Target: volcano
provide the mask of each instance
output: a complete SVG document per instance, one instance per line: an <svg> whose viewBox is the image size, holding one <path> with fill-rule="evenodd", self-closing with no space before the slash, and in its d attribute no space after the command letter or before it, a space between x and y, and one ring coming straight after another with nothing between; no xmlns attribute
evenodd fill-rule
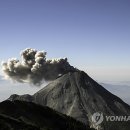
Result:
<svg viewBox="0 0 130 130"><path fill-rule="evenodd" d="M124 102L119 98L108 91L90 77L84 72L82 71L77 71L75 72L70 72L59 77L55 80L53 81L45 87L40 90L33 95L20 95L22 96L16 95L17 94L11 96L8 100L14 101L15 100L19 100L37 103L43 106L47 106L61 113L65 114L74 118L92 127L99 129L99 125L98 127L93 123L91 119L92 115L96 112L102 112L106 117L106 115L119 116L123 115L128 116L130 115L130 106ZM108 122L104 121L100 126L101 129L108 130L126 130L130 128L130 122Z"/></svg>

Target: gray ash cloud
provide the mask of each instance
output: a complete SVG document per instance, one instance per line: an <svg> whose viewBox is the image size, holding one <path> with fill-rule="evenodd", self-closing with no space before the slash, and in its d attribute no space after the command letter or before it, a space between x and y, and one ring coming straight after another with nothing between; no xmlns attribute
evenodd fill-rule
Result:
<svg viewBox="0 0 130 130"><path fill-rule="evenodd" d="M28 48L21 52L21 60L19 60L15 58L8 59L8 61L2 63L2 69L6 77L14 80L20 82L28 82L35 85L39 85L44 81L48 81L56 79L59 75L62 75L69 72L76 71L78 70L74 68L74 67L70 65L67 59L68 58L51 59L47 59L46 57L47 53L43 51L38 51L34 49Z"/></svg>

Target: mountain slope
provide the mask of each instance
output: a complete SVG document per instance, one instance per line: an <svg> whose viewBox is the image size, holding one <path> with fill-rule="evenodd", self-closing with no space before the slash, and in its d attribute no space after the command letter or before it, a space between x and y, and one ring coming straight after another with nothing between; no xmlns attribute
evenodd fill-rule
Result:
<svg viewBox="0 0 130 130"><path fill-rule="evenodd" d="M130 106L125 103L119 98L111 93L105 89L91 78L84 72L82 71L77 71L79 72L74 72L66 74L53 81L48 85L33 95L32 96L28 95L18 96L19 95L14 95L9 98L11 100L16 100L16 99L29 101L34 102L38 104L52 108L62 113L73 117L86 124L92 125L91 119L91 115L96 112L101 112L105 115L130 115Z"/></svg>
<svg viewBox="0 0 130 130"><path fill-rule="evenodd" d="M72 118L57 112L47 107L40 106L30 102L21 101L17 101L17 100L15 101L5 101L1 103L0 104L0 130L12 130L10 129L17 130L56 130L92 130L90 129L80 122L75 120Z"/></svg>

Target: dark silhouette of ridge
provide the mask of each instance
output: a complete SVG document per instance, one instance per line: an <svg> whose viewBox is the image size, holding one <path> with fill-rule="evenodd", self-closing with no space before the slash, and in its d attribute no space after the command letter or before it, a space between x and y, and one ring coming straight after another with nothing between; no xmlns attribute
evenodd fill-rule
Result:
<svg viewBox="0 0 130 130"><path fill-rule="evenodd" d="M60 113L53 110L47 107L45 107L29 102L14 100L16 101L8 101L8 100L1 103L0 104L0 130L93 130L89 128L89 127L82 123L72 118Z"/></svg>

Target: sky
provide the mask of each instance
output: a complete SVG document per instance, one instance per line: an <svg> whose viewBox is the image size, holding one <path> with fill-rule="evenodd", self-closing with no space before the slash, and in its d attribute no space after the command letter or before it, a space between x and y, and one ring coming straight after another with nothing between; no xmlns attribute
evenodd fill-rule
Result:
<svg viewBox="0 0 130 130"><path fill-rule="evenodd" d="M91 77L100 82L130 82L130 62L129 58L130 54L130 0L61 0L7 0L0 0L0 61L5 61L9 58L14 57L20 58L19 52L24 49L29 47L34 48L38 50L44 50L48 52L48 58L59 57L67 57L71 65L72 65L88 73Z"/></svg>

